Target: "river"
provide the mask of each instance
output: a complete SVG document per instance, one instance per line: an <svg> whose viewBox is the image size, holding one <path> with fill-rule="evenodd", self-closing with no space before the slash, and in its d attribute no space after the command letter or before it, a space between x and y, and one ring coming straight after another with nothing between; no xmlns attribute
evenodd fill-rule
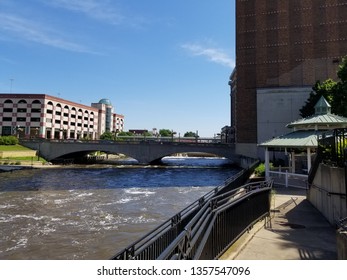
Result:
<svg viewBox="0 0 347 280"><path fill-rule="evenodd" d="M234 174L239 170L224 166L226 159L200 158L167 158L164 166L77 166L72 167L32 169L0 173L0 259L51 259L107 259L183 209L215 187L223 184L225 180Z"/></svg>

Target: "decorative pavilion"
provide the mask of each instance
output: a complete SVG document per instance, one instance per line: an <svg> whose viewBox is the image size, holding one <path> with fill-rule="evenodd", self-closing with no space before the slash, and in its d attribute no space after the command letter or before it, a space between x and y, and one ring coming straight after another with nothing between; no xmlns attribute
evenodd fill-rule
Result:
<svg viewBox="0 0 347 280"><path fill-rule="evenodd" d="M265 174L266 178L270 178L270 168L269 151L284 151L285 155L289 155L290 161L290 168L292 173L296 173L295 160L296 154L299 150L300 154L306 153L307 161L307 170L300 170L308 175L312 165L312 155L318 146L318 141L319 137L328 131L338 128L347 128L347 118L336 115L331 113L331 107L324 97L322 96L316 104L315 107L315 115L295 121L287 125L288 129L292 127L293 131L289 133L259 144L259 146L265 148Z"/></svg>

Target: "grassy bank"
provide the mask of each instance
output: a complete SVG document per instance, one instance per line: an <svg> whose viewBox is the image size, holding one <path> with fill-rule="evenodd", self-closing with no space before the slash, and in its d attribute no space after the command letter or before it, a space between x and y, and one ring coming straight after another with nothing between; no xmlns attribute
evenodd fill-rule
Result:
<svg viewBox="0 0 347 280"><path fill-rule="evenodd" d="M22 146L18 144L16 145L0 145L0 151L30 151L30 149L26 147Z"/></svg>
<svg viewBox="0 0 347 280"><path fill-rule="evenodd" d="M18 145L0 145L0 165L31 165L35 163L36 164L42 164L46 162L43 158L39 158L36 156L36 152L32 153L34 151L28 148L17 144Z"/></svg>

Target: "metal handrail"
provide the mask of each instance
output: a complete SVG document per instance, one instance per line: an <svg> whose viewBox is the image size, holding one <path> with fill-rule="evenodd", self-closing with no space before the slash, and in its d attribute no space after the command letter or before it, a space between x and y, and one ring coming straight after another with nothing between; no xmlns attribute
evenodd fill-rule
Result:
<svg viewBox="0 0 347 280"><path fill-rule="evenodd" d="M162 251L151 254L150 258L152 259L158 257L174 240L180 234L184 227L208 201L222 191L229 189L233 182L240 180L248 176L248 170L242 170L225 181L223 185L218 186L203 196L163 223L148 233L138 240L134 242L124 249L110 258L115 260L136 259L145 259L146 250L151 250L152 246L157 251L161 250L155 245L158 240L164 240L166 237L166 242L161 241L161 245L165 247Z"/></svg>
<svg viewBox="0 0 347 280"><path fill-rule="evenodd" d="M343 231L347 231L347 217L344 218L336 222L336 224L338 228L338 229L342 229Z"/></svg>
<svg viewBox="0 0 347 280"><path fill-rule="evenodd" d="M200 259L208 239L211 237L211 233L217 219L220 214L233 207L248 200L250 197L260 193L267 192L272 189L272 181L251 183L214 197L207 203L200 210L194 217L185 227L183 231L177 237L158 258L159 260L168 259ZM266 211L260 212L257 215L256 219L252 219L246 226L236 233L232 240L228 240L223 244L218 244L222 249L212 256L215 258L228 246L233 242L254 223L269 213L270 209L270 205L268 205Z"/></svg>

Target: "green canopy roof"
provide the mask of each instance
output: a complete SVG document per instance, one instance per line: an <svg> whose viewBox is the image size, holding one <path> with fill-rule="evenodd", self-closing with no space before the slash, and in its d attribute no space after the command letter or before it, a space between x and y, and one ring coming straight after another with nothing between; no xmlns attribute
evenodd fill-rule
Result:
<svg viewBox="0 0 347 280"><path fill-rule="evenodd" d="M286 126L289 128L294 128L295 131L275 138L269 140L258 145L261 147L276 147L280 148L284 147L293 148L306 148L311 147L313 148L318 146L318 136L323 134L330 130L337 128L342 128L347 127L347 118L340 116L332 114L330 112L331 107L327 101L322 96L316 104L315 109L315 114L309 117L298 120L291 123Z"/></svg>
<svg viewBox="0 0 347 280"><path fill-rule="evenodd" d="M301 119L297 121L295 121L287 125L288 128L301 127L306 127L310 126L314 128L313 126L317 125L319 127L325 126L326 128L339 126L337 127L347 127L347 118L329 113L328 114L318 115L314 115L310 117Z"/></svg>
<svg viewBox="0 0 347 280"><path fill-rule="evenodd" d="M285 135L280 136L259 144L260 147L276 147L281 148L285 147L292 148L306 148L310 147L314 148L318 146L318 136L321 135L327 131L324 131L304 130L306 131L297 131L289 133Z"/></svg>

